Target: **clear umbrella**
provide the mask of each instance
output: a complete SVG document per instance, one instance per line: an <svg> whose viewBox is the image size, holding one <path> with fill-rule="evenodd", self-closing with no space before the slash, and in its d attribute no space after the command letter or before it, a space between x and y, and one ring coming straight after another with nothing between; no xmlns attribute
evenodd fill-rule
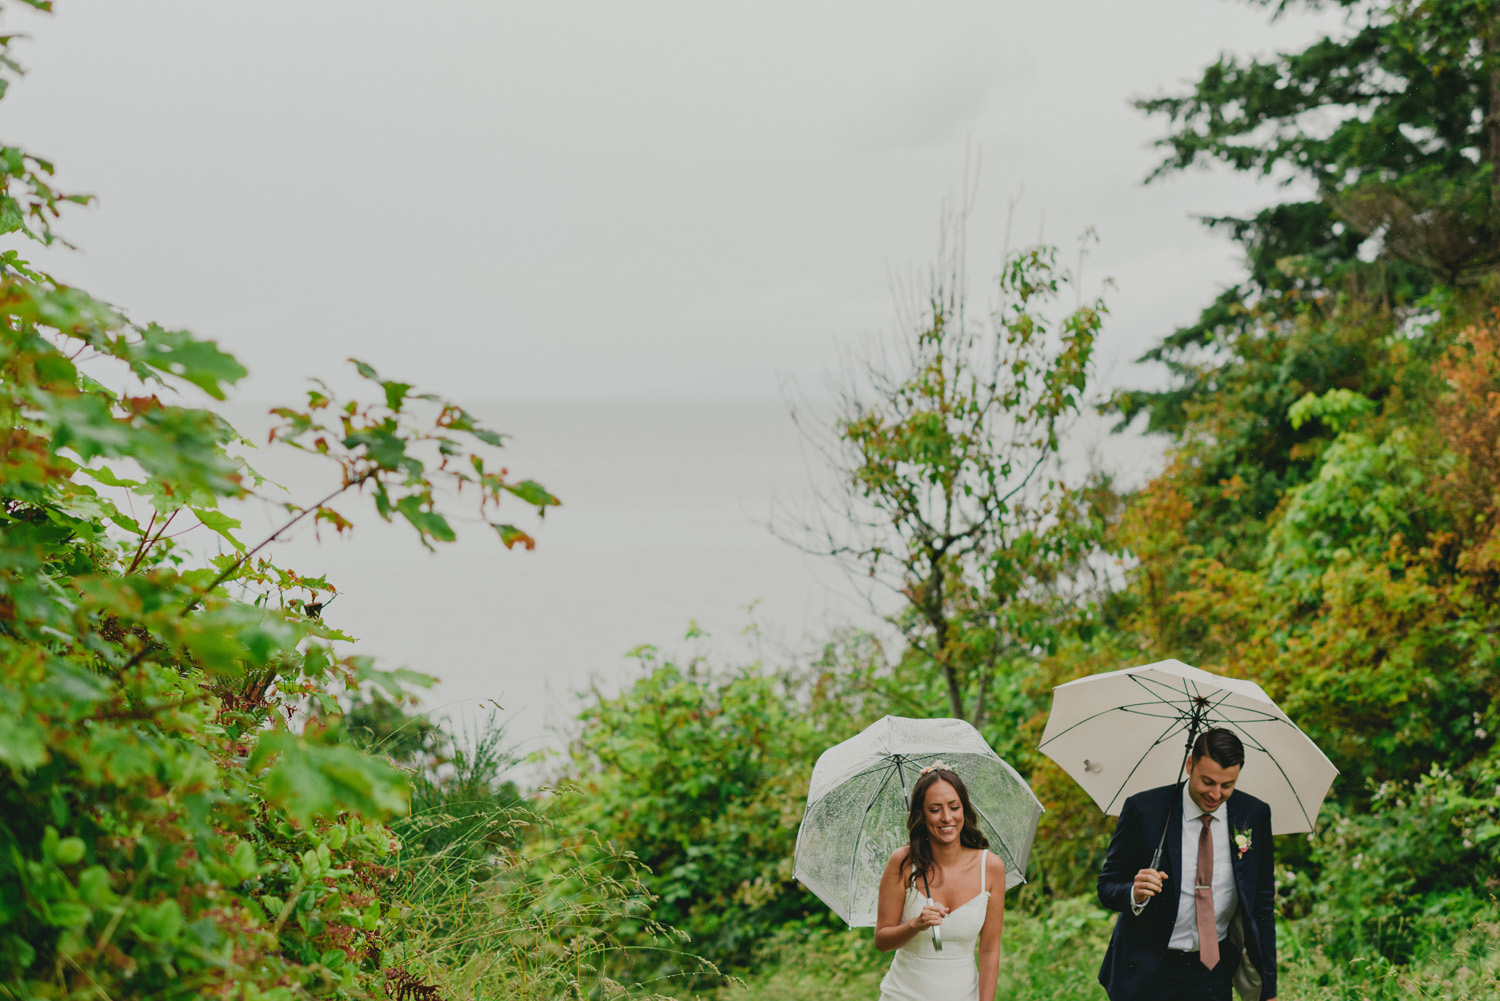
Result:
<svg viewBox="0 0 1500 1001"><path fill-rule="evenodd" d="M886 716L855 736L825 751L814 766L805 814L797 838L794 875L851 927L875 925L879 881L892 851L908 842L906 823L909 791L923 768L940 760L960 776L969 792L979 828L1006 865L1006 889L1022 883L1042 806L1018 772L996 755L976 729L965 721L954 719L915 719Z"/></svg>
<svg viewBox="0 0 1500 1001"><path fill-rule="evenodd" d="M1206 729L1222 727L1234 732L1244 744L1246 758L1237 787L1270 804L1275 834L1312 831L1321 804L1339 771L1257 684L1248 680L1225 678L1173 659L1083 678L1055 688L1052 708L1039 749L1063 768L1087 792L1107 815L1117 815L1128 796L1178 779L1190 745Z"/></svg>

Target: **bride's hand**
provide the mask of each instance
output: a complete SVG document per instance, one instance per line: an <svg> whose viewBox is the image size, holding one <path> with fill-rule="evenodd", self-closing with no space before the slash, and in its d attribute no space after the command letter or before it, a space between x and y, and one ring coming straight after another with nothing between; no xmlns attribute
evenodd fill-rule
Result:
<svg viewBox="0 0 1500 1001"><path fill-rule="evenodd" d="M924 906L921 912L913 919L915 927L919 929L929 927L941 925L949 909L938 904Z"/></svg>

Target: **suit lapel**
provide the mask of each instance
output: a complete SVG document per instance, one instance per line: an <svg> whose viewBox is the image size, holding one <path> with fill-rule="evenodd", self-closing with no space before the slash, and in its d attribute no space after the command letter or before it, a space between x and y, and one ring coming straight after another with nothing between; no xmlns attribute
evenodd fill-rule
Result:
<svg viewBox="0 0 1500 1001"><path fill-rule="evenodd" d="M1166 866L1165 870L1168 874L1168 890L1173 901L1172 911L1174 919L1181 902L1181 891L1182 867L1181 850L1183 826L1182 797L1182 785L1172 787L1165 846Z"/></svg>
<svg viewBox="0 0 1500 1001"><path fill-rule="evenodd" d="M1232 871L1236 890L1243 902L1245 898L1245 863L1234 842L1234 835L1244 822L1236 796L1231 795L1225 804L1228 824L1228 839Z"/></svg>

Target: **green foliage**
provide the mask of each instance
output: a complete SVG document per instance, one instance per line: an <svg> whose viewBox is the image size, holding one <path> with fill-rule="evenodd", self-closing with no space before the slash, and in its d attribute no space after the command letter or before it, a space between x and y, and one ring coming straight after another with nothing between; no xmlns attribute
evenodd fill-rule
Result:
<svg viewBox="0 0 1500 1001"><path fill-rule="evenodd" d="M1455 768L1489 746L1472 721L1492 711L1500 652L1492 629L1496 601L1483 541L1499 495L1488 467L1468 461L1478 447L1500 380L1483 354L1462 349L1464 342L1490 343L1486 326L1457 335L1445 319L1422 328L1419 338L1456 345L1438 356L1377 327L1361 335L1381 347L1393 388L1382 401L1342 388L1288 402L1285 420L1307 437L1282 444L1280 464L1298 475L1277 484L1264 467L1223 448L1276 416L1255 405L1285 400L1256 390L1244 365L1221 407L1198 418L1199 433L1185 440L1167 472L1138 497L1118 530L1118 539L1138 557L1131 586L1114 600L1119 624L1151 639L1145 651L1227 666L1262 683L1347 773L1355 799L1365 780L1412 780L1434 762ZM1258 487L1271 492L1267 502L1249 507L1243 500Z"/></svg>
<svg viewBox="0 0 1500 1001"><path fill-rule="evenodd" d="M8 249L0 260L0 993L16 998L278 998L367 995L381 980L382 951L394 926L391 851L400 845L385 824L407 811L410 784L400 772L346 743L333 692L372 683L400 692L418 676L376 670L368 658L342 654L334 644L348 638L318 617L334 585L275 566L256 554L288 527L307 517L349 527L329 502L366 486L382 516L400 513L428 544L454 536L432 499L439 481L469 486L487 519L505 494L540 510L557 502L538 485L493 472L485 453L501 441L458 407L358 368L383 391L381 404L343 403L326 423L331 394L311 393L306 411L285 408L278 439L332 457L343 475L323 500L288 507L288 524L258 544L244 542L221 502L248 497L261 480L236 453L248 444L211 411L163 403L162 394L190 390L221 400L245 370L214 342L130 319L82 291L59 284ZM52 164L15 148L0 149L0 230L49 244L59 207L86 199L58 194L49 184ZM223 553L203 560L173 539L192 526L218 534ZM0 71L17 72L5 37Z"/></svg>
<svg viewBox="0 0 1500 1001"><path fill-rule="evenodd" d="M1311 918L1281 923L1278 942L1280 996L1317 1001L1395 1001L1415 997L1494 1001L1500 997L1500 906L1492 902L1457 916L1432 915L1433 931L1420 939L1410 963L1395 963L1377 951L1334 961L1309 936L1315 931ZM1091 895L1055 899L1040 913L1007 914L996 998L1048 997L1068 1001L1094 1001L1103 996L1096 977L1114 915L1102 910ZM776 936L743 982L724 986L712 995L714 1001L817 1001L830 997L876 997L889 959L874 950L868 930L805 933L797 928ZM1338 937L1340 929L1327 928L1327 937Z"/></svg>
<svg viewBox="0 0 1500 1001"><path fill-rule="evenodd" d="M636 651L645 673L615 697L595 692L579 718L583 728L572 749L571 773L582 793L553 814L556 823L593 829L617 846L628 847L650 871L642 879L658 899L657 919L689 933L691 951L721 966L745 964L775 927L810 918L815 926L831 920L824 906L792 881L792 853L813 763L822 749L855 733L884 712L866 704L861 680L874 668L874 652L857 639L806 671L775 671L760 666L712 670L697 660L684 665L661 659L649 646ZM636 955L635 980L693 971L695 964L674 949ZM644 928L634 941L647 946L660 934Z"/></svg>
<svg viewBox="0 0 1500 1001"><path fill-rule="evenodd" d="M1007 672L1039 651L1052 649L1075 614L1075 591L1099 543L1109 492L1100 483L1079 491L1061 483L1057 458L1064 429L1082 407L1095 342L1107 310L1097 299L1058 316L1057 302L1074 286L1074 277L1057 264L1055 248L1039 246L1008 256L998 280L999 304L986 326L967 315L961 219L954 225L957 249L938 263L922 319L892 355L867 362L861 383L847 388L827 455L844 491L818 527L803 531L799 542L900 595L903 609L892 618L910 647L901 670L940 678L949 715L981 722L993 707L994 688L1008 686Z"/></svg>
<svg viewBox="0 0 1500 1001"><path fill-rule="evenodd" d="M1039 912L1007 910L996 998L1048 997L1071 1001L1093 1001L1101 995L1097 975L1114 915L1106 911L1091 896L1058 898ZM813 1001L829 997L878 997L880 981L890 964L890 956L875 950L869 929L842 930L810 929L794 925L777 933L764 944L757 964L747 973L745 984L722 987L715 995L715 1001L757 1001L762 998Z"/></svg>
<svg viewBox="0 0 1500 1001"><path fill-rule="evenodd" d="M1262 561L1271 582L1278 583L1289 577L1319 578L1332 561L1360 560L1368 564L1378 563L1394 544L1408 548L1420 541L1427 475L1419 461L1413 437L1407 429L1398 427L1382 442L1357 432L1341 433L1324 451L1316 478L1287 490L1282 501L1284 508L1271 531Z"/></svg>
<svg viewBox="0 0 1500 1001"><path fill-rule="evenodd" d="M1378 954L1396 965L1409 962L1424 949L1439 949L1459 938L1481 916L1494 910L1500 875L1500 769L1493 758L1467 765L1462 776L1436 767L1410 783L1384 783L1362 808L1336 808L1312 840L1310 857L1315 875L1289 874L1280 880L1284 916L1293 919L1298 948L1316 950L1335 967Z"/></svg>
<svg viewBox="0 0 1500 1001"><path fill-rule="evenodd" d="M1205 158L1264 175L1305 177L1314 183L1323 201L1274 209L1303 209L1287 240L1290 218L1263 213L1255 220L1262 240L1279 241L1303 254L1315 248L1325 251L1312 268L1319 274L1352 262L1361 239L1337 239L1350 229L1365 239L1379 234L1380 252L1426 273L1428 280L1455 282L1500 260L1500 233L1493 203L1492 172L1500 153L1494 80L1500 72L1500 14L1491 3L1466 0L1337 0L1348 13L1343 32L1321 38L1303 50L1248 61L1225 55L1206 69L1191 93L1136 102L1139 108L1166 117L1175 131L1159 143L1169 151L1157 174L1183 170Z"/></svg>
<svg viewBox="0 0 1500 1001"><path fill-rule="evenodd" d="M1146 412L1150 429L1182 433L1192 419L1185 409L1191 403L1211 404L1224 384L1225 356L1243 356L1247 338L1288 341L1286 324L1350 298L1411 310L1435 289L1488 287L1500 262L1500 217L1493 175L1500 156L1500 12L1487 0L1335 0L1348 13L1342 28L1298 51L1249 60L1223 54L1187 93L1138 101L1136 107L1167 119L1171 132L1159 143L1167 152L1153 179L1209 161L1283 181L1296 178L1313 183L1315 199L1276 203L1249 219L1209 219L1245 249L1248 277L1204 309L1196 323L1175 332L1144 357L1167 365L1177 383L1166 390L1121 392L1114 403L1127 420ZM1380 387L1359 385L1365 366L1347 357L1307 386L1314 393L1341 386L1381 399ZM1285 0L1277 8L1328 6L1319 0ZM1312 361L1288 360L1309 369Z"/></svg>
<svg viewBox="0 0 1500 1001"><path fill-rule="evenodd" d="M632 853L606 845L594 833L556 824L545 814L526 806L508 773L517 761L505 746L504 729L492 718L460 742L436 727L401 760L412 784L411 813L390 823L400 845L390 859L399 917L394 917L384 961L445 996L529 999L655 994L653 989L619 983L635 968L628 949L651 937L675 945L682 937L652 918L653 897L643 880L643 869ZM375 712L355 710L358 717L383 720L373 746L388 750L414 728L397 706ZM553 789L548 811L561 813L576 793Z"/></svg>
<svg viewBox="0 0 1500 1001"><path fill-rule="evenodd" d="M1279 179L1298 176L1313 182L1320 200L1272 207L1252 221L1228 221L1251 252L1251 279L1263 294L1294 296L1332 287L1340 276L1363 270L1355 254L1368 239L1377 244L1377 259L1395 267L1378 278L1388 290L1420 291L1432 282L1468 282L1493 269L1500 257L1493 175L1500 149L1496 80L1500 70L1500 17L1493 5L1462 0L1337 0L1348 16L1343 31L1325 37L1301 51L1248 61L1225 55L1208 68L1190 93L1138 102L1136 107L1167 118L1174 131L1160 143L1168 152L1156 176L1185 169L1206 159ZM1305 261L1300 274L1283 262L1292 254Z"/></svg>
<svg viewBox="0 0 1500 1001"><path fill-rule="evenodd" d="M442 894L491 879L500 868L500 855L519 846L517 815L522 804L521 790L506 775L518 760L505 746L505 732L492 715L485 725L475 727L466 742L457 741L438 728L425 751L398 759L410 763L412 790L410 815L391 824L403 843L397 861L405 869L419 875L412 893L413 897L432 890ZM376 745L387 752L393 742L389 738Z"/></svg>

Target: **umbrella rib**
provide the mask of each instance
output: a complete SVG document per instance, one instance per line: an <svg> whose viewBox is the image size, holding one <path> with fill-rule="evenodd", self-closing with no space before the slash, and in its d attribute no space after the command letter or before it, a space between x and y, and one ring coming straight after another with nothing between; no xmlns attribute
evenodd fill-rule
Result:
<svg viewBox="0 0 1500 1001"><path fill-rule="evenodd" d="M1138 759L1134 766L1117 788L1116 792L1104 809L1105 815L1109 814L1111 808L1137 770L1153 750L1179 731L1178 727L1183 720L1179 719L1174 721L1174 725L1167 728Z"/></svg>
<svg viewBox="0 0 1500 1001"><path fill-rule="evenodd" d="M1223 712L1218 712L1214 718L1227 722L1246 723L1263 723L1272 722L1287 723L1288 721L1280 715L1268 713L1255 715L1245 718L1234 718ZM1244 712L1256 712L1242 707L1231 707Z"/></svg>
<svg viewBox="0 0 1500 1001"><path fill-rule="evenodd" d="M1181 709L1169 705L1166 707L1172 709L1174 715L1168 715L1164 713L1153 712L1133 707L1118 707L1120 711L1130 714L1162 719L1186 719L1190 714Z"/></svg>
<svg viewBox="0 0 1500 1001"><path fill-rule="evenodd" d="M892 767L892 759L887 755L878 763L846 777L840 780L840 784L856 779L865 775L873 774ZM940 756L941 752L918 752L920 753L902 756L909 761L916 759L936 757Z"/></svg>
<svg viewBox="0 0 1500 1001"><path fill-rule="evenodd" d="M1257 745L1257 749L1261 750L1275 767L1290 791L1310 829L1314 821L1309 816L1295 785L1277 760L1275 756L1263 747ZM1243 729L1236 725L1234 728L1245 734Z"/></svg>
<svg viewBox="0 0 1500 1001"><path fill-rule="evenodd" d="M1191 699L1191 695L1186 688L1190 681L1186 678L1182 678L1182 688L1180 689L1156 678L1132 674L1128 677L1144 690L1149 692L1158 700L1170 703L1180 696L1185 699ZM1167 699L1145 687L1148 684L1155 685L1171 693L1172 698Z"/></svg>
<svg viewBox="0 0 1500 1001"><path fill-rule="evenodd" d="M1111 712L1122 711L1158 718L1171 718L1162 715L1137 711L1143 707L1165 706L1177 711L1179 720L1187 715L1179 706L1178 699L1190 702L1194 697L1187 686L1197 682L1182 678L1183 686L1180 690L1154 678L1131 674L1128 679L1150 697L1150 701L1112 706L1075 723L1042 743L1037 749L1042 749L1049 743L1060 738L1075 728ZM1147 686L1154 685L1170 693L1172 698L1165 698L1158 692ZM1225 690L1225 699L1232 693Z"/></svg>
<svg viewBox="0 0 1500 1001"><path fill-rule="evenodd" d="M1004 837L1000 833L1000 829L984 812L980 807L976 806L974 808L975 813L986 822L995 836L1001 847L1006 852L1005 859L1008 864L1015 865L1015 860L1014 854L1006 842Z"/></svg>
<svg viewBox="0 0 1500 1001"><path fill-rule="evenodd" d="M1131 712L1142 707L1167 706L1171 708L1172 704L1156 699L1148 702L1132 703L1110 707L1078 721L1051 737L1044 740L1038 749L1045 747L1049 743L1059 739L1073 729L1095 720L1112 712ZM1154 714L1141 712L1140 715L1156 715ZM1163 715L1156 718L1168 718Z"/></svg>
<svg viewBox="0 0 1500 1001"><path fill-rule="evenodd" d="M1244 735L1244 739L1254 750L1269 754L1269 750L1256 738L1243 728L1242 724L1249 722L1268 722L1264 719L1252 720L1239 720L1220 715L1216 715L1212 720L1217 724L1234 728ZM1275 722L1285 722L1273 717L1270 721Z"/></svg>
<svg viewBox="0 0 1500 1001"><path fill-rule="evenodd" d="M864 832L864 820L862 819L856 830L853 846L851 853L850 868L849 911L853 915L856 892L857 863L859 848ZM866 806L863 816L866 818L889 782L893 770L888 767L885 776ZM867 774L875 769L871 769L859 774Z"/></svg>
<svg viewBox="0 0 1500 1001"><path fill-rule="evenodd" d="M1265 710L1260 710L1250 706L1235 705L1231 707L1239 712L1259 714L1255 722L1273 721L1288 722L1282 713ZM1211 708L1216 710L1220 709L1233 693L1225 688L1221 697L1213 703Z"/></svg>

